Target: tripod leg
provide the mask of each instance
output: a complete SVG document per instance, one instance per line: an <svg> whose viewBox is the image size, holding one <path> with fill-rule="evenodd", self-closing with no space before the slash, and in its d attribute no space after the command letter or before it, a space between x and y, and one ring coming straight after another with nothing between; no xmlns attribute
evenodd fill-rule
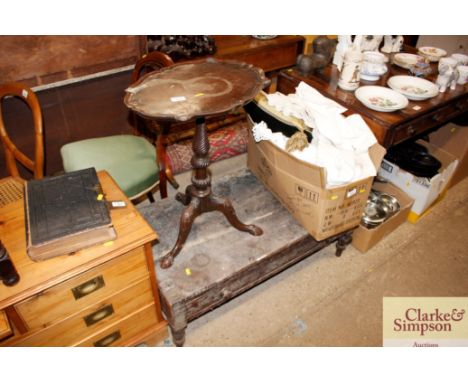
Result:
<svg viewBox="0 0 468 382"><path fill-rule="evenodd" d="M215 197L211 195L208 200L209 210L217 210L223 213L230 224L240 231L247 232L254 236L259 236L263 234L262 228L254 225L247 225L241 222L237 216L233 207L229 199L220 199Z"/></svg>

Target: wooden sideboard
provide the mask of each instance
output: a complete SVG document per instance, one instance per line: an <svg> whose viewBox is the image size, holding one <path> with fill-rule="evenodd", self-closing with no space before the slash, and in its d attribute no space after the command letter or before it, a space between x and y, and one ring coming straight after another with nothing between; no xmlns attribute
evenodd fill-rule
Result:
<svg viewBox="0 0 468 382"><path fill-rule="evenodd" d="M354 93L340 89L337 85L339 74L336 65L330 64L324 69L307 76L301 75L295 68L281 71L278 77L278 91L287 94L294 92L299 82L303 81L315 88L325 96L334 100L348 108L348 114L357 113L363 116L380 144L387 148L409 139L417 137L441 126L468 111L468 85L458 85L454 91L449 89L444 93L439 93L436 97L423 101L409 101L408 106L401 110L389 113L375 111L366 107L355 97ZM361 80L361 86L369 85L386 86L387 81L391 76L400 75L408 75L408 71L392 64L388 64L388 72L377 81L373 82ZM432 63L432 73L427 79L434 82L437 76L437 66Z"/></svg>
<svg viewBox="0 0 468 382"><path fill-rule="evenodd" d="M106 172L99 172L99 179L108 200L124 200L128 205L124 208L111 210L111 218L117 233L117 240L81 250L70 256L60 256L35 263L26 254L23 200L8 203L0 209L0 232L1 238L20 276L20 280L16 285L9 287L0 284L0 313L6 313L13 334L0 342L0 346L130 346L145 342L152 344L165 338L167 334L167 323L162 317L151 244L158 236L125 196Z"/></svg>
<svg viewBox="0 0 468 382"><path fill-rule="evenodd" d="M266 40L257 39L247 35L234 35L232 36L214 36L217 49L217 51L213 56L220 59L232 59L245 62L261 68L267 73L293 66L296 62L297 56L303 52L305 38L301 36L289 35L282 35L272 39Z"/></svg>

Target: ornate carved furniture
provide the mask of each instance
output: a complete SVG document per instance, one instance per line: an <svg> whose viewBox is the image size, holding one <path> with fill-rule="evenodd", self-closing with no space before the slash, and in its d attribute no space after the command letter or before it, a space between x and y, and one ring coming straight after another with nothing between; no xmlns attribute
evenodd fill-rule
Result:
<svg viewBox="0 0 468 382"><path fill-rule="evenodd" d="M258 227L241 223L237 217L229 199L221 200L211 194L211 177L208 172L209 161L208 157L209 143L205 126L205 117L225 114L251 100L263 88L265 81L263 71L246 64L233 61L217 61L212 59L194 63L178 64L153 74L149 74L130 87L124 101L129 108L146 118L154 119L159 123L168 125L172 122L196 120L196 130L193 146L194 155L191 162L194 169L192 184L188 186L184 194L178 192L177 199L186 206L181 217L179 235L174 247L161 261L161 267L166 268L171 266L175 256L179 253L189 234L194 219L202 213L216 210L221 211L235 228L258 236L263 232Z"/></svg>

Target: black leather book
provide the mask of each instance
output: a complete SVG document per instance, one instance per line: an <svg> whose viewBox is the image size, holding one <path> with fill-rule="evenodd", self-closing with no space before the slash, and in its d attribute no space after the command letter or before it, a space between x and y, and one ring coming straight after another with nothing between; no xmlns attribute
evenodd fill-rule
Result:
<svg viewBox="0 0 468 382"><path fill-rule="evenodd" d="M102 191L101 186L94 168L88 168L58 176L28 181L25 187L25 212L27 244L27 252L32 260L42 260L61 255L70 254L89 246L115 239L116 234L111 221L109 210Z"/></svg>

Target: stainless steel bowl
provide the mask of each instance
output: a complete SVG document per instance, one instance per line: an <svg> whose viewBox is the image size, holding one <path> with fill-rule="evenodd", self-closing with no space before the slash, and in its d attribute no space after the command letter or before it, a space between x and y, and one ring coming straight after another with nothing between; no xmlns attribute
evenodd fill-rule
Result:
<svg viewBox="0 0 468 382"><path fill-rule="evenodd" d="M389 209L392 216L400 210L400 205L396 197L393 196L385 193L381 193L379 198Z"/></svg>
<svg viewBox="0 0 468 382"><path fill-rule="evenodd" d="M389 210L387 206L386 206L380 201L378 199L375 201L369 199L365 207L361 221L364 226L368 228L373 228L377 226L382 223L386 219L389 214Z"/></svg>

